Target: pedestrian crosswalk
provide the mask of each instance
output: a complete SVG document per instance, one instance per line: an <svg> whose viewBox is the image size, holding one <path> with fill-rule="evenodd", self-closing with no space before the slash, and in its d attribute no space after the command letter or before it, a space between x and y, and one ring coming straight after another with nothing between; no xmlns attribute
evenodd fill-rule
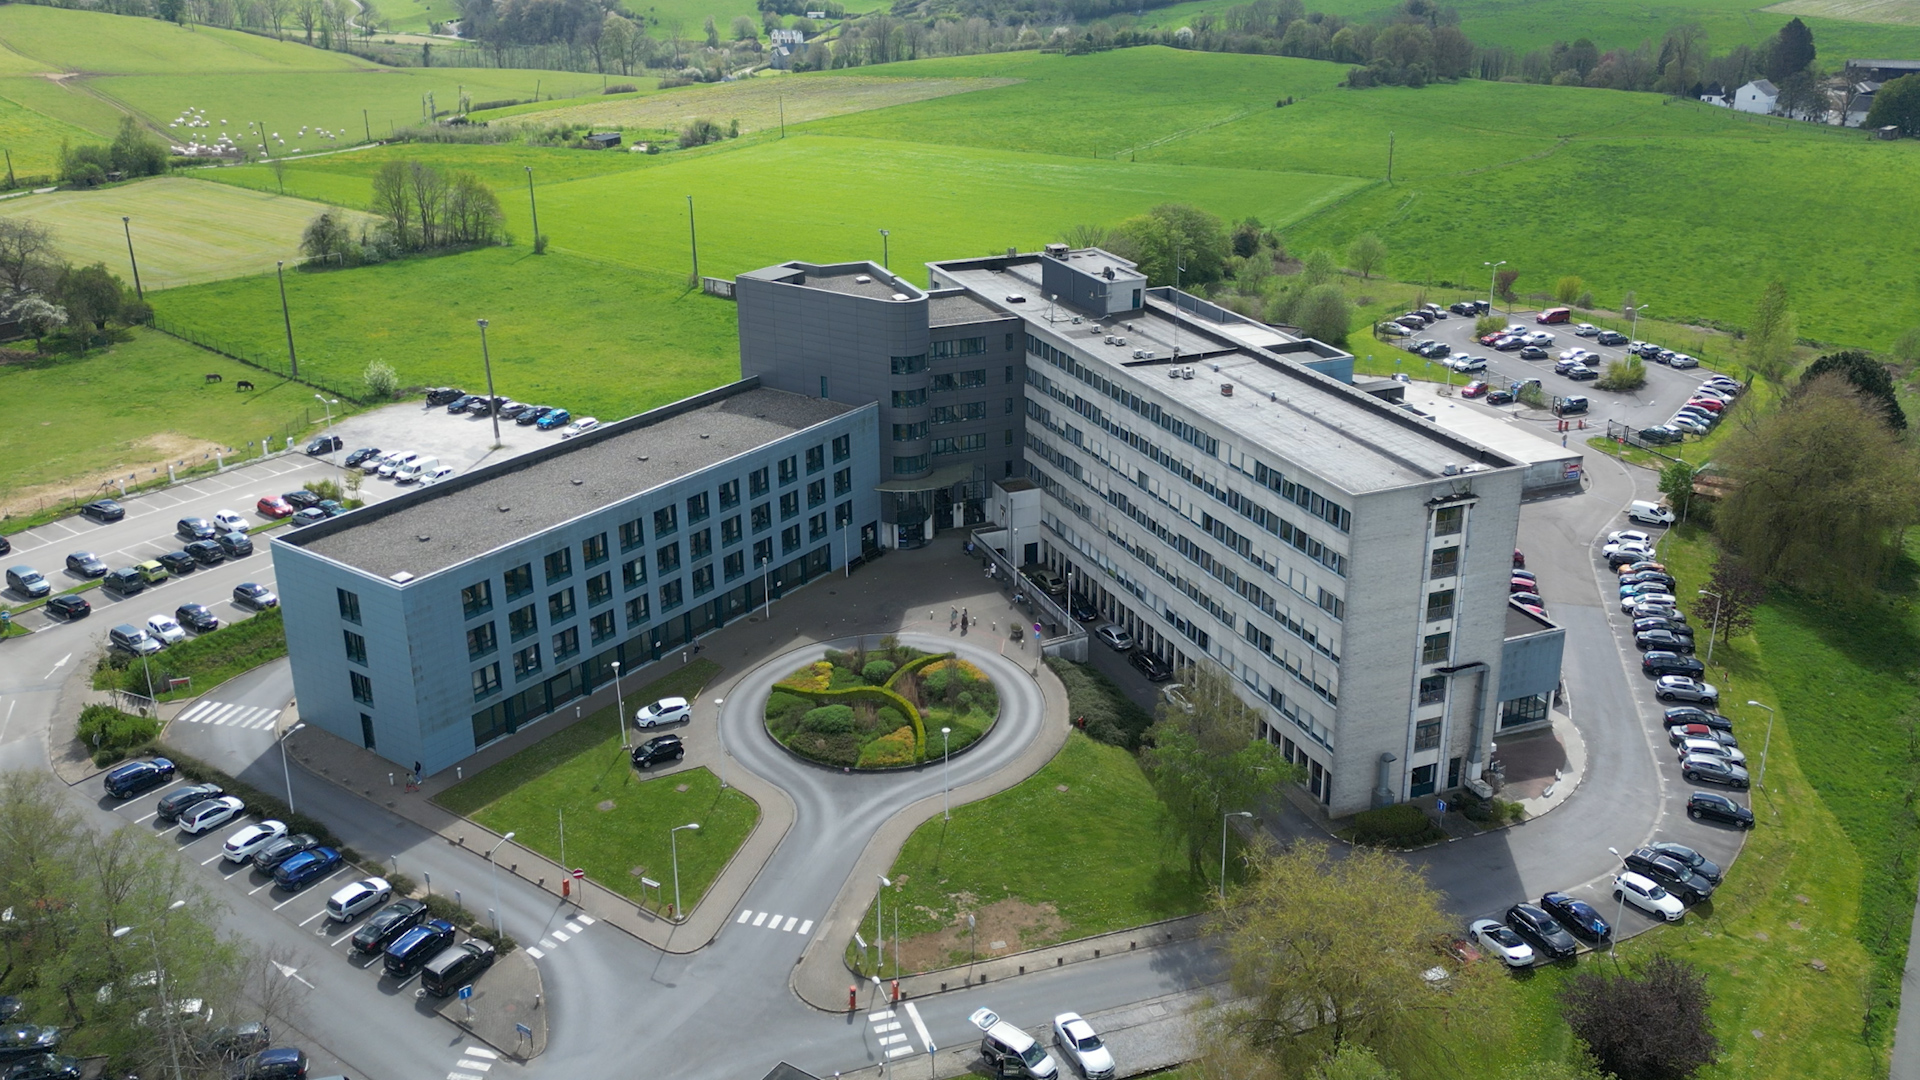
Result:
<svg viewBox="0 0 1920 1080"><path fill-rule="evenodd" d="M455 1071L450 1071L447 1075L448 1080L484 1080L484 1074L488 1073L498 1060L498 1054L492 1050L470 1045L463 1049Z"/></svg>
<svg viewBox="0 0 1920 1080"><path fill-rule="evenodd" d="M903 1026L893 1009L883 1009L868 1014L868 1021L878 1044L889 1060L917 1052L911 1036L901 1030ZM907 1007L917 1029L924 1030L916 1011L910 1003Z"/></svg>
<svg viewBox="0 0 1920 1080"><path fill-rule="evenodd" d="M755 911L751 909L742 909L735 921L735 925L749 925L753 927L805 936L809 934L814 925L813 920L802 920L795 916L786 916L765 911Z"/></svg>
<svg viewBox="0 0 1920 1080"><path fill-rule="evenodd" d="M566 923L564 929L551 929L540 939L538 947L531 946L527 948L528 955L536 960L541 959L564 943L584 932L585 928L594 925L595 920L583 913L577 913L574 918Z"/></svg>
<svg viewBox="0 0 1920 1080"><path fill-rule="evenodd" d="M209 700L202 700L178 716L176 721L255 730L270 728L283 710L223 703Z"/></svg>

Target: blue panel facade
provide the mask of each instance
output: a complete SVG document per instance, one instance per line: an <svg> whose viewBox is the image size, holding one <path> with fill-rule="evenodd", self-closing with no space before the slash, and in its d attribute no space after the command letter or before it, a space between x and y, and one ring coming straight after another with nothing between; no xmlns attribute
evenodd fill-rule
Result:
<svg viewBox="0 0 1920 1080"><path fill-rule="evenodd" d="M1498 698L1501 702L1538 695L1550 695L1559 686L1565 637L1565 630L1557 628L1506 640L1503 645Z"/></svg>

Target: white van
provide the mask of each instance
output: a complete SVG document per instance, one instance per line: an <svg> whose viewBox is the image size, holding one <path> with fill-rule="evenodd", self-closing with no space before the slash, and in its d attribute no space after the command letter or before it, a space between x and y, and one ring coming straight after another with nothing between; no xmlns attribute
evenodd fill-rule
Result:
<svg viewBox="0 0 1920 1080"><path fill-rule="evenodd" d="M997 1076L1019 1076L1037 1080L1050 1080L1058 1075L1057 1065L1044 1048L1025 1031L1001 1019L990 1009L980 1008L969 1017L970 1021L983 1032L980 1054Z"/></svg>
<svg viewBox="0 0 1920 1080"><path fill-rule="evenodd" d="M438 459L433 457L414 459L395 470L394 478L397 483L404 484L416 482L439 467Z"/></svg>
<svg viewBox="0 0 1920 1080"><path fill-rule="evenodd" d="M1630 520L1640 523L1658 525L1670 525L1674 523L1675 516L1671 508L1644 500L1636 500L1629 504L1627 515Z"/></svg>

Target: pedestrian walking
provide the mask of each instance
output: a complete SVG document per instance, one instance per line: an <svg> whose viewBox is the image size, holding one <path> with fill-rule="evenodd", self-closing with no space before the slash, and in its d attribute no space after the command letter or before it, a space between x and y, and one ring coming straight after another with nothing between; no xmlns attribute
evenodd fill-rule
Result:
<svg viewBox="0 0 1920 1080"><path fill-rule="evenodd" d="M950 632L958 627L958 609L954 607L950 607L949 624Z"/></svg>

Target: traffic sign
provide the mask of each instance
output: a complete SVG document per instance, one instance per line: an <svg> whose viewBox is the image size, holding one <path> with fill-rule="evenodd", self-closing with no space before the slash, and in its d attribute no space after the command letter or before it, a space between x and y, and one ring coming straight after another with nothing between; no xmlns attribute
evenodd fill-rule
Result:
<svg viewBox="0 0 1920 1080"><path fill-rule="evenodd" d="M578 880L585 878L585 872L583 868L576 868L572 870L571 875L573 879Z"/></svg>
<svg viewBox="0 0 1920 1080"><path fill-rule="evenodd" d="M473 989L470 984L461 987L458 991L458 998L463 1000L470 999L473 994Z"/></svg>
<svg viewBox="0 0 1920 1080"><path fill-rule="evenodd" d="M523 1023L516 1023L515 1027L517 1033L520 1037L530 1039L532 1035L532 1029Z"/></svg>

